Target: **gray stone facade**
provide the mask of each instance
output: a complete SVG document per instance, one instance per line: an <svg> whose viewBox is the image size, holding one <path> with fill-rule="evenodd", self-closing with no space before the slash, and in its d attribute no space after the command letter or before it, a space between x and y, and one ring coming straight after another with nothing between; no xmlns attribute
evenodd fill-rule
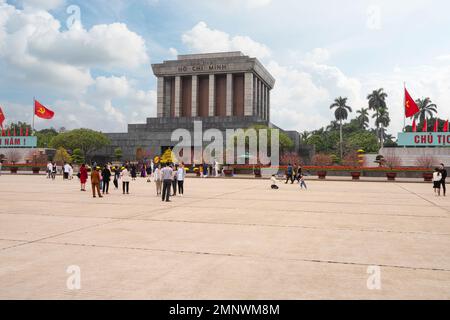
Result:
<svg viewBox="0 0 450 320"><path fill-rule="evenodd" d="M256 125L263 125L274 127L270 122L270 92L275 84L275 80L257 59L246 56L239 52L189 55L182 55L175 60L152 65L157 81L157 118L148 118L145 124L129 124L127 133L107 133L112 142L111 146L100 151L97 157L110 161L116 148L121 148L124 155L123 160L134 160L138 149L143 149L148 157L153 157L161 154L166 147L173 147L177 143L171 141L172 132L178 129L186 129L192 132L194 127L194 121L203 121L203 130L218 129L224 132L228 129L244 129ZM189 113L190 117L181 116ZM289 134L295 136L295 133Z"/></svg>

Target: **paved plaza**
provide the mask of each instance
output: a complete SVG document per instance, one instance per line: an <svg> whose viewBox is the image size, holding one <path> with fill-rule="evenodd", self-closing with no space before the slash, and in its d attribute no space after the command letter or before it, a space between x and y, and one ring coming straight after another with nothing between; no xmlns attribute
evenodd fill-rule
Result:
<svg viewBox="0 0 450 320"><path fill-rule="evenodd" d="M271 191L267 180L216 179L187 179L184 196L175 198L172 203L164 203L155 196L155 185L141 179L131 184L131 194L126 196L115 190L103 199L93 199L90 193L80 193L78 182L50 181L41 176L0 176L0 299L403 299L450 299L450 198L435 198L430 184L320 181L308 181L310 191L301 193L298 186L280 184L281 190ZM78 266L81 271L81 290L68 290L69 266ZM380 267L381 290L369 290L367 283L373 266Z"/></svg>

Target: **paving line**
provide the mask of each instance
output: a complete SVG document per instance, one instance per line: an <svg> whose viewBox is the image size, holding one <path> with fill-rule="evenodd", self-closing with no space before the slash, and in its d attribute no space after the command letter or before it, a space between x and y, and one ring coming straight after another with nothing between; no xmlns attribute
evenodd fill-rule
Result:
<svg viewBox="0 0 450 320"><path fill-rule="evenodd" d="M342 265L367 266L376 266L388 268L399 269L414 270L429 271L450 272L450 269L438 268L415 267L409 266L381 264L379 263L361 263L344 261L328 260L297 258L289 258L259 255L251 255L227 253L218 253L198 251L180 250L159 249L153 248L131 247L125 247L102 245L80 244L67 242L63 243L59 242L55 242L43 241L38 244L65 246L84 247L91 248L128 250L148 252L159 252L179 254L199 255L210 256L218 256L236 258L244 258L282 261L305 262Z"/></svg>

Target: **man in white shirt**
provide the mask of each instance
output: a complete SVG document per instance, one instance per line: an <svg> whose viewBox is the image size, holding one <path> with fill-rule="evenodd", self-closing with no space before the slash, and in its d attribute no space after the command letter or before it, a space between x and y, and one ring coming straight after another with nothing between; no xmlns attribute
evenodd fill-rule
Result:
<svg viewBox="0 0 450 320"><path fill-rule="evenodd" d="M67 163L65 163L63 167L63 178L64 180L68 180L69 179L70 165Z"/></svg>
<svg viewBox="0 0 450 320"><path fill-rule="evenodd" d="M170 194L173 178L173 169L168 165L166 165L161 171L163 184L162 199L162 201L170 202Z"/></svg>
<svg viewBox="0 0 450 320"><path fill-rule="evenodd" d="M157 196L161 195L162 187L162 180L161 165L158 165L154 171L154 173L153 174L156 186Z"/></svg>
<svg viewBox="0 0 450 320"><path fill-rule="evenodd" d="M184 165L185 164L181 164L177 171L178 190L180 196L183 196L184 192L184 182L186 175L186 171Z"/></svg>
<svg viewBox="0 0 450 320"><path fill-rule="evenodd" d="M53 166L52 162L48 162L47 167L47 178L50 179L52 174Z"/></svg>

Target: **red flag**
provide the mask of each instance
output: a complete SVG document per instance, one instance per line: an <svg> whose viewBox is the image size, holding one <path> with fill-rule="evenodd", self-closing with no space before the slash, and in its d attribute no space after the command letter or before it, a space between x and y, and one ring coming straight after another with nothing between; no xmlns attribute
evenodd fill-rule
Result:
<svg viewBox="0 0 450 320"><path fill-rule="evenodd" d="M8 131L8 136L11 136L11 132L9 128Z"/></svg>
<svg viewBox="0 0 450 320"><path fill-rule="evenodd" d="M424 125L422 131L423 132L428 132L428 127L427 120L425 117Z"/></svg>
<svg viewBox="0 0 450 320"><path fill-rule="evenodd" d="M35 115L39 117L40 118L49 120L53 118L54 116L54 112L44 106L39 102L36 99L35 102Z"/></svg>
<svg viewBox="0 0 450 320"><path fill-rule="evenodd" d="M20 136L23 136L23 129L21 126L20 131Z"/></svg>
<svg viewBox="0 0 450 320"><path fill-rule="evenodd" d="M435 124L433 130L433 132L438 132L439 130L439 121L440 120L436 119Z"/></svg>
<svg viewBox="0 0 450 320"><path fill-rule="evenodd" d="M26 131L26 132L25 136L28 137L29 135L29 129L27 126Z"/></svg>
<svg viewBox="0 0 450 320"><path fill-rule="evenodd" d="M2 126L2 136L5 136L6 134L5 130L4 130Z"/></svg>
<svg viewBox="0 0 450 320"><path fill-rule="evenodd" d="M417 132L417 126L415 118L413 121L412 128L412 132Z"/></svg>
<svg viewBox="0 0 450 320"><path fill-rule="evenodd" d="M447 120L444 125L443 132L448 132L449 130L449 120Z"/></svg>
<svg viewBox="0 0 450 320"><path fill-rule="evenodd" d="M412 117L420 111L416 103L412 98L406 88L405 89L405 115L407 118Z"/></svg>
<svg viewBox="0 0 450 320"><path fill-rule="evenodd" d="M16 137L16 129L14 126L13 136Z"/></svg>
<svg viewBox="0 0 450 320"><path fill-rule="evenodd" d="M0 109L0 125L2 129L3 127L3 123L5 119L5 116L3 112L1 106Z"/></svg>

